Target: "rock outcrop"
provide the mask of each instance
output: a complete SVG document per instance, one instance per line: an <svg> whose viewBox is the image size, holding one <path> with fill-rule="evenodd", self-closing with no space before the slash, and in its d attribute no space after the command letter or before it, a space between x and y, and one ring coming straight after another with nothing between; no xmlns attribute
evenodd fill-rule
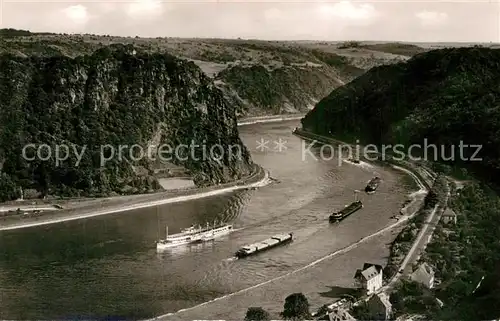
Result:
<svg viewBox="0 0 500 321"><path fill-rule="evenodd" d="M170 55L144 53L132 46L114 45L77 58L61 56L25 58L7 54L0 56L0 172L3 186L40 189L44 194L67 195L93 195L127 191L142 192L158 189L159 185L153 175L156 169L173 165L184 167L192 176L197 185L202 186L228 182L249 174L252 167L252 161L238 134L234 109L228 105L222 93L194 63L178 59ZM68 158L55 162L56 146L68 146L59 148L60 156L67 152ZM37 148L42 144L49 145L51 153L45 157L49 150L46 146L36 155ZM0 191L4 195L13 196L5 191Z"/></svg>

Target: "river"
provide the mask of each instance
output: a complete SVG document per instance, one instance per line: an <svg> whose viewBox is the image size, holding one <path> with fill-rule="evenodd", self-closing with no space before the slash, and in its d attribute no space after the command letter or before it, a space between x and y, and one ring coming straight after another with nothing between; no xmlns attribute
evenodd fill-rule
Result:
<svg viewBox="0 0 500 321"><path fill-rule="evenodd" d="M279 123L255 124L239 128L242 139L251 152L253 160L267 169L278 182L255 190L241 191L203 199L48 225L0 232L0 319L102 319L112 317L131 319L143 319L179 311L239 291L243 291L224 299L170 315L164 319L242 319L247 306L261 305L275 313L282 307L284 297L293 292L305 292L314 305L330 301L338 294L326 293L332 286L351 287L355 269L365 262L383 263L388 253L386 244L394 237L391 233L378 237L346 254L326 260L310 268L273 282L268 281L301 268L394 222L389 218L398 212L410 187L402 173L376 167L339 164L337 160L316 160L309 155L302 157L303 141L290 133L299 122L295 120ZM217 220L232 221L237 230L230 235L207 244L178 248L163 254L156 254L155 241L165 235L165 226L169 225L169 234L195 223ZM366 207L334 226L328 223L328 214L354 200L354 190L362 189L373 175L380 175L384 181L374 195L359 194ZM294 232L294 242L245 259L235 260L231 258L236 250L244 244L262 240L274 234ZM268 142L263 150L256 147L261 139ZM283 144L281 150L274 149L279 138ZM323 286L325 293L317 290Z"/></svg>

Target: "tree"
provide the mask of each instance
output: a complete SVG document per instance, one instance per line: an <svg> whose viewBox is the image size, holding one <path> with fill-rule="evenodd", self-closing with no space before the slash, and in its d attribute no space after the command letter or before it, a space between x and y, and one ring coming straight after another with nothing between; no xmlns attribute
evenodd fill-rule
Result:
<svg viewBox="0 0 500 321"><path fill-rule="evenodd" d="M260 307L249 307L246 313L245 320L246 321L265 321L270 320L270 316L268 312L262 308Z"/></svg>
<svg viewBox="0 0 500 321"><path fill-rule="evenodd" d="M303 320L312 318L312 317L309 311L309 304L307 298L301 293L294 293L285 298L284 308L283 313L282 311L281 316L287 319Z"/></svg>
<svg viewBox="0 0 500 321"><path fill-rule="evenodd" d="M353 307L352 311L352 316L356 318L358 320L376 320L379 318L376 318L370 310L367 303L365 302L364 302L359 305Z"/></svg>
<svg viewBox="0 0 500 321"><path fill-rule="evenodd" d="M19 197L20 197L19 189L15 183L13 181L10 176L4 173L0 172L0 202L8 201L13 200Z"/></svg>

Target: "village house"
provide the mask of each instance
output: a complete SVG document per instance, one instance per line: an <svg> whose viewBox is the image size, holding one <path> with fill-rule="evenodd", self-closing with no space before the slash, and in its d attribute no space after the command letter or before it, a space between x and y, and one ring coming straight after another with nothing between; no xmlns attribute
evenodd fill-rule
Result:
<svg viewBox="0 0 500 321"><path fill-rule="evenodd" d="M389 320L391 316L392 310L392 306L387 295L381 293L373 295L369 298L367 302L367 306L369 310L370 315L373 316L374 320Z"/></svg>
<svg viewBox="0 0 500 321"><path fill-rule="evenodd" d="M448 207L442 215L442 219L443 223L448 224L456 224L457 222L457 216L455 212L451 209L449 208Z"/></svg>
<svg viewBox="0 0 500 321"><path fill-rule="evenodd" d="M369 263L365 263L362 270L360 269L357 270L354 277L360 287L361 286L365 291L367 295L374 293L382 287L382 280L383 282L382 273L382 267L383 266Z"/></svg>
<svg viewBox="0 0 500 321"><path fill-rule="evenodd" d="M423 263L412 273L410 277L412 281L420 283L430 289L433 288L434 284L434 280L435 278L433 269L426 263Z"/></svg>

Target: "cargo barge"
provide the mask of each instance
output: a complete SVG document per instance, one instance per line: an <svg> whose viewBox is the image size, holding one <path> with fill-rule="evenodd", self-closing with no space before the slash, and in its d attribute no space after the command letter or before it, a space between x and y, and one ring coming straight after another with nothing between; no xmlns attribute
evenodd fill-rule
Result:
<svg viewBox="0 0 500 321"><path fill-rule="evenodd" d="M270 249L275 247L289 243L293 240L293 233L288 234L276 235L270 238L260 242L247 245L238 250L235 254L236 258L241 258L253 255Z"/></svg>
<svg viewBox="0 0 500 321"><path fill-rule="evenodd" d="M347 206L345 208L338 212L332 213L329 217L329 219L330 223L334 223L339 222L360 209L364 206L363 205L361 201L354 201L354 202Z"/></svg>
<svg viewBox="0 0 500 321"><path fill-rule="evenodd" d="M377 176L370 180L365 188L365 192L368 194L374 194L379 185L381 181L381 178Z"/></svg>

